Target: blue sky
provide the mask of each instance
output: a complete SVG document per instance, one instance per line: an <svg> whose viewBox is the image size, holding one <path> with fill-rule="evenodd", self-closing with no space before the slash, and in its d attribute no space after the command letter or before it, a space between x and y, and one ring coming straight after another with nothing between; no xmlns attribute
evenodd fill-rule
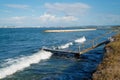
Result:
<svg viewBox="0 0 120 80"><path fill-rule="evenodd" d="M25 27L48 27L73 26L92 25L120 25L120 0L0 0L0 26L6 26L6 25L10 26Z"/></svg>

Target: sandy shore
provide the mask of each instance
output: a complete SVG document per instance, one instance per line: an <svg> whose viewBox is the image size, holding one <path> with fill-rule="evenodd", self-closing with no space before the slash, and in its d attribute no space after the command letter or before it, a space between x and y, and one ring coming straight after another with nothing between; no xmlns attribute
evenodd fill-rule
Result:
<svg viewBox="0 0 120 80"><path fill-rule="evenodd" d="M43 32L72 32L85 31L92 31L97 29L92 28L94 29L74 29L62 30L46 30Z"/></svg>

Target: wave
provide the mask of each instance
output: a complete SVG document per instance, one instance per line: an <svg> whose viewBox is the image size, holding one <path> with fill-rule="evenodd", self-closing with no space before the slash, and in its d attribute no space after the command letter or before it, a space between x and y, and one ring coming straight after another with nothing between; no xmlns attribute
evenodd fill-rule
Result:
<svg viewBox="0 0 120 80"><path fill-rule="evenodd" d="M0 79L4 78L17 72L18 71L20 71L28 67L32 64L38 63L42 60L48 59L53 55L51 54L53 53L49 52L42 50L41 50L36 53L30 56L25 56L14 59L9 59L7 63L5 64L7 65L9 65L0 69Z"/></svg>
<svg viewBox="0 0 120 80"><path fill-rule="evenodd" d="M67 48L72 45L74 44L72 42L68 42L70 43L67 43L63 45L56 47L59 49L63 49Z"/></svg>
<svg viewBox="0 0 120 80"><path fill-rule="evenodd" d="M75 40L74 42L77 43L84 43L86 40L85 36L84 36L80 38Z"/></svg>
<svg viewBox="0 0 120 80"><path fill-rule="evenodd" d="M84 36L80 38L75 40L72 42L67 43L60 46L54 47L56 46L52 46L52 49L55 49L53 50L58 49L64 49L68 48L74 44L75 43L84 43L86 40L85 36Z"/></svg>

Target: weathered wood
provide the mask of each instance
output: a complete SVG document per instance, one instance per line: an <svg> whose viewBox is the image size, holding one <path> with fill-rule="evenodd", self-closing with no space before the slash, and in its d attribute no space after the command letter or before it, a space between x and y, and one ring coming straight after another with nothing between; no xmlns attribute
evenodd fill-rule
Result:
<svg viewBox="0 0 120 80"><path fill-rule="evenodd" d="M47 49L43 48L42 50L48 51L53 53L54 55L61 56L66 56L67 58L68 55L72 55L70 56L77 58L78 60L80 56L79 52L67 51L60 50L56 50L45 48Z"/></svg>
<svg viewBox="0 0 120 80"><path fill-rule="evenodd" d="M81 51L81 52L78 53L81 54L82 54L89 51L102 45L105 44L109 43L111 41L106 40L108 41L104 41L96 45L86 49Z"/></svg>
<svg viewBox="0 0 120 80"><path fill-rule="evenodd" d="M55 50L47 48L43 48L43 50L52 52L53 53L58 53L69 54L67 53L72 54L78 54L78 52L70 51L59 50Z"/></svg>

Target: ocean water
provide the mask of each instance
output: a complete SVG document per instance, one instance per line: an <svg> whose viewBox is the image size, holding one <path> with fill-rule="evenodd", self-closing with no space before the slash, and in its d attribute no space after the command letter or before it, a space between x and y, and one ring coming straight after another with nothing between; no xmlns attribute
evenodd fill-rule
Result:
<svg viewBox="0 0 120 80"><path fill-rule="evenodd" d="M52 48L57 48L68 51L78 51L78 46L82 46L81 49L82 50L91 46L93 44L90 41L110 31L111 30L102 30L104 29L99 30L89 31L79 32L51 33L46 33L43 31L50 28L1 28L0 31L0 80L91 80L92 74L96 69L98 64L100 63L103 57L104 49L103 51L104 45L88 52L84 54L82 54L80 59L76 59L73 57L66 57L54 56L54 54L50 52L47 52L45 51L39 49L43 47ZM103 41L109 39L107 38L115 34L113 33L96 40L94 44L96 44ZM82 37L85 37L85 43L83 47L81 41L82 40L83 40ZM77 40L77 42L75 42L76 40ZM79 41L80 39L80 44Z"/></svg>

